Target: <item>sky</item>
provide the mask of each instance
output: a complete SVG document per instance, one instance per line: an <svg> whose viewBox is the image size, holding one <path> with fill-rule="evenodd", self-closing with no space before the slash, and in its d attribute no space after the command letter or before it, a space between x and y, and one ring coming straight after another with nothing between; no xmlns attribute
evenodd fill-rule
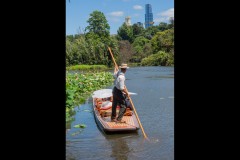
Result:
<svg viewBox="0 0 240 160"><path fill-rule="evenodd" d="M160 22L164 22L169 23L169 17L174 17L174 0L66 0L66 35L72 35L76 34L83 33L86 26L88 26L87 20L88 20L91 13L96 10L103 12L110 26L110 34L117 34L117 30L124 23L126 15L131 17L131 24L139 22L145 23L145 4L152 4L152 9L154 25L158 25Z"/></svg>

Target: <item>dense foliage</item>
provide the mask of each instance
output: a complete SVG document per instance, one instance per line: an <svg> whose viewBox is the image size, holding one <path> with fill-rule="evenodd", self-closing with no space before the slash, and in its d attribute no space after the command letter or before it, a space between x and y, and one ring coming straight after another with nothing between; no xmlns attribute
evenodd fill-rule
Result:
<svg viewBox="0 0 240 160"><path fill-rule="evenodd" d="M110 27L103 13L99 11L94 11L94 12L90 14L90 17L88 21L86 21L90 24L85 28L85 33L83 34L78 35L74 36L67 36L66 39L66 66L69 66L81 64L91 64L89 65L97 64L101 64L111 66L112 64L111 58L108 52L107 46L111 47L112 51L116 54L118 54L118 47L116 38L110 36Z"/></svg>
<svg viewBox="0 0 240 160"><path fill-rule="evenodd" d="M143 59L154 55L162 51L167 55L168 63L163 63L157 62L154 64L169 65L174 65L174 20L170 19L169 23L161 22L157 25L149 27L145 30L142 25L136 24L131 25L133 26L127 26L124 22L117 31L117 35L110 35L110 27L107 20L105 16L102 12L98 11L93 11L87 21L89 25L85 28L85 32L77 35L72 35L66 36L66 65L69 66L75 65L86 64L93 65L98 64L110 66L114 66L113 65L107 46L111 47L113 53L116 60L118 64L125 62L126 63L138 63L145 64L146 59L142 62Z"/></svg>
<svg viewBox="0 0 240 160"><path fill-rule="evenodd" d="M150 56L145 58L141 61L141 65L146 66L168 66L173 65L173 54L170 54L163 51L160 51L156 54L154 54Z"/></svg>
<svg viewBox="0 0 240 160"><path fill-rule="evenodd" d="M160 50L164 51L169 52L173 49L174 43L174 31L173 29L169 29L161 32L157 32L154 36L151 41L153 52L155 52L155 53L159 51Z"/></svg>
<svg viewBox="0 0 240 160"><path fill-rule="evenodd" d="M118 39L121 40L126 40L130 42L134 41L133 40L133 28L131 26L127 26L124 22L122 26L121 25L117 32L118 34Z"/></svg>

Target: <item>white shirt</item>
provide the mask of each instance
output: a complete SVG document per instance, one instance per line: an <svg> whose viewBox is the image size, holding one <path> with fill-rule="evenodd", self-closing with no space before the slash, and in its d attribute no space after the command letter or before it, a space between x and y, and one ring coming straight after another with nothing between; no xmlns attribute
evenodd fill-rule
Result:
<svg viewBox="0 0 240 160"><path fill-rule="evenodd" d="M123 72L119 71L118 72L114 74L115 81L114 82L115 85L117 89L122 90L124 89L125 76Z"/></svg>

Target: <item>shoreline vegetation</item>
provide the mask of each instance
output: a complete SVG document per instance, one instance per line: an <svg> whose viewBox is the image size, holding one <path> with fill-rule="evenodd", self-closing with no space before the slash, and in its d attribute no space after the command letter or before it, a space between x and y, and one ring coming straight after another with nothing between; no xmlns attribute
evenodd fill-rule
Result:
<svg viewBox="0 0 240 160"><path fill-rule="evenodd" d="M113 77L111 72L85 73L84 74L80 73L76 73L72 74L67 71L66 76L66 123L70 122L73 120L73 116L75 113L74 108L85 102L87 98L91 96L92 92L96 90L101 89L107 86L112 85L113 81Z"/></svg>
<svg viewBox="0 0 240 160"><path fill-rule="evenodd" d="M128 66L131 67L150 66L175 66L168 61L173 61L173 59L160 59L156 56L158 56L157 54L155 55L148 57L150 58L145 58L143 61L143 63L128 63ZM113 67L109 67L105 65L89 65L83 64L85 65L75 65L66 67L66 70L69 71L79 70L84 71L90 71L88 72L95 71L104 71L113 70ZM157 62L159 63L154 63L157 58ZM162 55L164 54L163 52ZM169 65L164 65L167 64Z"/></svg>
<svg viewBox="0 0 240 160"><path fill-rule="evenodd" d="M67 67L66 66L66 70L70 71L71 70L98 70L99 71L111 69L112 68L110 68L105 65L87 65L83 64L85 65L75 65Z"/></svg>

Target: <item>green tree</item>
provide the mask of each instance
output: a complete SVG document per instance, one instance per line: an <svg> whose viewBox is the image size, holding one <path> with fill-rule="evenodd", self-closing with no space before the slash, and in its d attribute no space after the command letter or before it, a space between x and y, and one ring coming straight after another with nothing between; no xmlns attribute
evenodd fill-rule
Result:
<svg viewBox="0 0 240 160"><path fill-rule="evenodd" d="M153 54L153 52L152 48L151 43L146 43L143 48L143 52L144 54L143 58L144 58L152 54Z"/></svg>
<svg viewBox="0 0 240 160"><path fill-rule="evenodd" d="M78 64L79 60L79 56L80 56L77 46L75 42L72 42L68 39L70 38L66 38L66 64L67 66L71 65L75 65Z"/></svg>
<svg viewBox="0 0 240 160"><path fill-rule="evenodd" d="M169 54L163 51L159 51L158 53L151 55L150 56L143 59L142 58L141 65L146 66L144 65L151 66L157 66L161 65L162 66L173 65L168 62L173 62ZM170 58L171 60L169 60Z"/></svg>
<svg viewBox="0 0 240 160"><path fill-rule="evenodd" d="M143 35L144 30L143 26L141 26L138 24L133 24L132 28L133 30L133 35L134 39L139 36L142 35Z"/></svg>
<svg viewBox="0 0 240 160"><path fill-rule="evenodd" d="M160 22L158 27L160 31L163 31L168 29L168 24L164 22Z"/></svg>
<svg viewBox="0 0 240 160"><path fill-rule="evenodd" d="M109 46L111 49L115 59L118 64L120 64L119 59L119 45L117 35L113 35L110 37L110 41ZM112 66L114 66L114 64L112 60L112 58L108 49L107 53L106 51L104 56L107 56L109 60L107 64L109 67Z"/></svg>
<svg viewBox="0 0 240 160"><path fill-rule="evenodd" d="M86 36L82 35L80 36L74 41L77 47L78 53L79 51L79 55L78 64L88 64L88 62L90 58L89 58L90 56L88 52L88 44L85 39L85 37Z"/></svg>
<svg viewBox="0 0 240 160"><path fill-rule="evenodd" d="M104 52L105 50L105 44L102 40L100 36L92 32L90 32L86 35L87 49L88 50L86 50L89 57L88 62L90 64L101 64L101 63L105 64Z"/></svg>
<svg viewBox="0 0 240 160"><path fill-rule="evenodd" d="M85 32L86 31L90 33L92 32L102 38L106 38L108 39L110 35L110 27L106 19L105 15L101 12L96 10L97 11L93 11L90 15L90 17L87 22L90 24L85 28Z"/></svg>
<svg viewBox="0 0 240 160"><path fill-rule="evenodd" d="M67 36L66 39L66 66L69 66L71 62L72 57L71 52L71 46L72 48L71 43L71 42Z"/></svg>
<svg viewBox="0 0 240 160"><path fill-rule="evenodd" d="M152 38L151 43L153 48L153 52L156 53L161 50L168 52L171 52L169 51L173 50L174 44L174 32L173 28L171 29L169 29L161 32L157 32L157 34Z"/></svg>
<svg viewBox="0 0 240 160"><path fill-rule="evenodd" d="M132 43L133 41L133 31L132 26L128 26L124 23L123 22L122 26L120 26L117 32L119 37L120 37L120 40L127 40Z"/></svg>
<svg viewBox="0 0 240 160"><path fill-rule="evenodd" d="M145 44L151 42L149 40L142 36L140 36L136 38L133 43L133 47L140 46L144 46Z"/></svg>
<svg viewBox="0 0 240 160"><path fill-rule="evenodd" d="M150 26L152 27L148 27L144 32L144 37L150 40L151 40L154 35L158 32L160 31L158 27L159 26Z"/></svg>
<svg viewBox="0 0 240 160"><path fill-rule="evenodd" d="M151 54L151 44L149 44L150 41L144 37L142 36L138 36L140 37L137 37L134 41L132 45L133 46L134 54L134 55L131 61L134 62L140 62L142 58L143 58Z"/></svg>
<svg viewBox="0 0 240 160"><path fill-rule="evenodd" d="M119 56L119 64L124 63L128 63L130 59L131 59L133 54L132 47L129 41L125 40L121 40L123 41L119 41L119 53L120 51Z"/></svg>
<svg viewBox="0 0 240 160"><path fill-rule="evenodd" d="M68 35L66 36L69 41L73 42L74 40L74 36L72 35Z"/></svg>
<svg viewBox="0 0 240 160"><path fill-rule="evenodd" d="M85 28L85 31L87 31L85 38L87 45L86 44L87 47L86 52L88 56L88 64L105 64L110 65L109 61L111 61L111 57L109 57L107 48L109 45L114 51L117 45L116 44L110 36L110 27L103 13L99 11L93 11L90 15L90 17L87 22L90 24Z"/></svg>

